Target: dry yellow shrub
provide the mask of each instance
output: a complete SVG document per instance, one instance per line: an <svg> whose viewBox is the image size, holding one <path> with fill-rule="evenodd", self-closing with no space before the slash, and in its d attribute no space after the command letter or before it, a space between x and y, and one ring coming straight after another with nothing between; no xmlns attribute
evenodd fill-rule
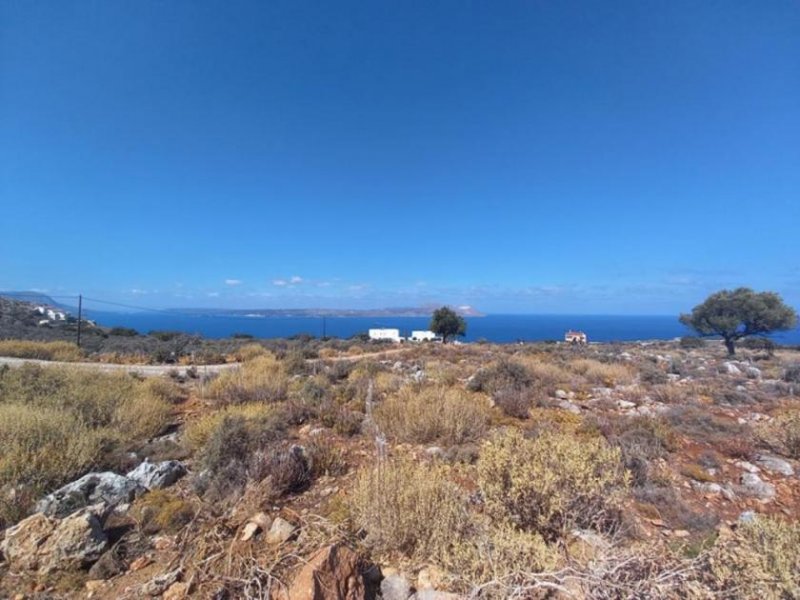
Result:
<svg viewBox="0 0 800 600"><path fill-rule="evenodd" d="M335 348L326 347L319 349L318 354L319 358L324 359L329 359L338 356L339 352Z"/></svg>
<svg viewBox="0 0 800 600"><path fill-rule="evenodd" d="M210 383L207 388L207 392L210 397L222 403L235 403L256 401L273 402L286 398L289 380L282 364L270 353L252 358L236 369L226 371Z"/></svg>
<svg viewBox="0 0 800 600"><path fill-rule="evenodd" d="M446 570L445 577L451 587L464 590L520 575L554 568L560 561L559 552L546 544L539 534L524 531L505 523L493 524L484 516L469 513L464 493L451 479L449 469L443 465L419 464L406 459L385 461L360 472L349 503L351 516L357 528L365 534L365 542L377 554L391 555L400 552L417 561L433 562ZM503 591L486 586L482 598L504 598Z"/></svg>
<svg viewBox="0 0 800 600"><path fill-rule="evenodd" d="M405 442L428 443L436 441L450 446L476 440L483 436L488 426L489 412L487 407L480 398L459 390L436 387L425 387L418 391L410 387L404 387L397 393L380 404L375 411L374 416L382 431L391 437Z"/></svg>
<svg viewBox="0 0 800 600"><path fill-rule="evenodd" d="M629 484L622 465L619 449L612 448L600 437L577 438L571 433L543 432L534 438L526 438L519 430L511 429L497 434L482 447L478 462L478 481L485 498L488 511L496 520L509 522L530 531L538 532L549 539L556 539L576 526L600 528L612 521L622 492Z"/></svg>
<svg viewBox="0 0 800 600"><path fill-rule="evenodd" d="M800 523L760 516L751 522L740 524L734 531L724 530L707 556L707 582L722 598L757 598L765 600L779 600L800 597Z"/></svg>
<svg viewBox="0 0 800 600"><path fill-rule="evenodd" d="M789 409L780 413L772 420L768 422L760 424L757 429L758 435L762 440L782 453L793 458L800 458L800 409Z"/></svg>
<svg viewBox="0 0 800 600"><path fill-rule="evenodd" d="M63 341L57 341L45 342L22 340L0 340L0 356L57 361L74 362L82 359L83 355L80 349L77 345L71 342Z"/></svg>
<svg viewBox="0 0 800 600"><path fill-rule="evenodd" d="M153 397L170 404L174 404L179 402L185 398L185 394L179 385L172 381L163 377L149 377L143 382L143 386L146 393Z"/></svg>
<svg viewBox="0 0 800 600"><path fill-rule="evenodd" d="M447 468L440 465L423 465L414 463L409 460L391 460L363 469L359 474L351 497L351 510L355 525L366 534L365 541L375 552L384 553L398 551L414 557L445 562L452 546L457 542L469 524L465 503L459 488L449 480Z"/></svg>
<svg viewBox="0 0 800 600"><path fill-rule="evenodd" d="M235 351L233 355L237 361L244 362L257 357L265 356L270 354L260 343L250 343L242 346Z"/></svg>
<svg viewBox="0 0 800 600"><path fill-rule="evenodd" d="M452 574L453 583L457 588L465 590L481 589L480 597L494 600L508 598L508 585L513 586L515 580L527 580L532 573L539 573L556 569L562 558L557 548L547 544L540 534L520 530L506 523L494 524L488 523L484 520L473 520L473 528L468 535L455 540L445 558L446 566Z"/></svg>
<svg viewBox="0 0 800 600"><path fill-rule="evenodd" d="M85 472L98 460L102 446L102 435L88 427L75 415L54 409L13 404L0 404L0 488L6 487L22 492L27 501L32 501L51 489ZM28 502L18 501L8 495L7 491L0 496L0 527L8 525L24 516Z"/></svg>
<svg viewBox="0 0 800 600"><path fill-rule="evenodd" d="M134 441L153 436L163 429L171 415L171 406L144 383L124 374L108 374L71 368L26 366L0 372L0 485L25 490L25 501L17 501L13 512L0 499L0 520L23 516L28 504L40 494L64 483L103 461L102 450L114 442L124 447Z"/></svg>
<svg viewBox="0 0 800 600"><path fill-rule="evenodd" d="M634 379L634 375L628 366L618 363L603 363L593 359L579 359L570 362L569 366L574 372L583 376L591 383L612 386L632 383Z"/></svg>
<svg viewBox="0 0 800 600"><path fill-rule="evenodd" d="M548 357L525 355L520 355L514 358L525 367L534 380L547 387L559 385L568 385L575 378L573 374L559 365L551 362L547 362Z"/></svg>
<svg viewBox="0 0 800 600"><path fill-rule="evenodd" d="M278 410L276 406L257 402L237 405L230 405L211 413L207 413L187 424L184 433L184 438L190 448L196 452L203 448L212 434L220 425L226 417L241 417L250 422L256 423L265 421L277 414Z"/></svg>

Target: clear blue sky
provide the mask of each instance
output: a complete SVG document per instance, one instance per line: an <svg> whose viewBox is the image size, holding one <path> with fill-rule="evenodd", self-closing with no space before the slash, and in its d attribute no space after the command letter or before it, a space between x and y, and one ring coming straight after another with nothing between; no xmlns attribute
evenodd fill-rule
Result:
<svg viewBox="0 0 800 600"><path fill-rule="evenodd" d="M786 1L396 2L11 1L0 1L0 289L41 289L57 295L77 293L148 306L394 306L433 302L471 304L487 312L671 314L689 308L715 288L742 285L778 291L796 307L800 301L800 2Z"/></svg>

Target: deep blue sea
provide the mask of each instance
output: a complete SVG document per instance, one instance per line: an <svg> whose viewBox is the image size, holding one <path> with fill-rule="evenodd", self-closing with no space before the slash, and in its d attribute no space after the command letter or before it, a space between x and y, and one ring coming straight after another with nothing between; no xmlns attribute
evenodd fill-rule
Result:
<svg viewBox="0 0 800 600"><path fill-rule="evenodd" d="M114 313L88 310L86 316L104 326L121 326L134 328L143 333L153 330L178 330L211 338L224 338L236 333L246 333L261 338L276 338L307 334L318 337L323 335L323 325L328 336L346 338L376 327L397 327L405 337L414 329L427 329L430 319L426 317L373 318L369 317L329 317L325 319L304 317L262 317L192 316L163 313ZM590 341L624 341L658 339L672 339L689 333L674 316L611 316L589 315L489 315L484 317L467 318L467 334L464 340L469 342L483 339L494 342L561 340L568 329L576 329L586 332ZM800 344L800 329L773 335L775 341L785 344Z"/></svg>

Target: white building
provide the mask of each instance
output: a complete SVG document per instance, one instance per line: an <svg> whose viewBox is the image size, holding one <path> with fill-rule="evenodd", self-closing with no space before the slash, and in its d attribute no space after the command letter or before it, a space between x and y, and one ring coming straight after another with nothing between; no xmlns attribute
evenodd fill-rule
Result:
<svg viewBox="0 0 800 600"><path fill-rule="evenodd" d="M370 340L390 341L397 342L403 341L403 338L401 338L399 329L393 328L377 328L375 329L369 329L368 333Z"/></svg>
<svg viewBox="0 0 800 600"><path fill-rule="evenodd" d="M588 341L588 337L584 332L580 331L575 331L571 330L565 333L565 342L571 343L582 344L586 344Z"/></svg>
<svg viewBox="0 0 800 600"><path fill-rule="evenodd" d="M58 320L62 321L66 320L66 316L64 312L59 311L55 311L52 309L47 309L46 314L49 319L54 321Z"/></svg>
<svg viewBox="0 0 800 600"><path fill-rule="evenodd" d="M435 333L429 330L413 330L409 339L416 342L430 341L434 341L438 339Z"/></svg>

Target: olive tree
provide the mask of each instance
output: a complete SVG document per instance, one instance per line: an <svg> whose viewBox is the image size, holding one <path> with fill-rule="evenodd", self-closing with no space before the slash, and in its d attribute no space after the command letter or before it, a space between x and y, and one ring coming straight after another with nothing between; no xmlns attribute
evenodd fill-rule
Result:
<svg viewBox="0 0 800 600"><path fill-rule="evenodd" d="M434 311L429 327L434 333L441 336L444 344L449 337L458 336L464 336L466 332L466 321L454 311L450 308L445 306Z"/></svg>
<svg viewBox="0 0 800 600"><path fill-rule="evenodd" d="M797 313L793 308L785 304L779 294L772 292L756 292L751 289L742 287L734 290L721 290L711 295L701 304L695 306L690 314L681 314L680 322L689 327L702 336L710 336L714 335L722 337L729 355L735 355L735 343L739 339L754 335L763 335L776 331L791 329L797 324Z"/></svg>

